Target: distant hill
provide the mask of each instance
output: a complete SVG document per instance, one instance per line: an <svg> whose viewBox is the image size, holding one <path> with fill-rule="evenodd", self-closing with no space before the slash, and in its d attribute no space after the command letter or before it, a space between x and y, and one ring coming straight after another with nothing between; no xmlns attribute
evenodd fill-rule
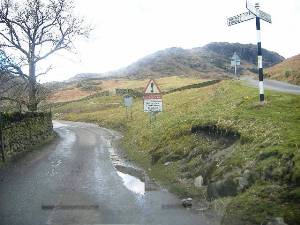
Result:
<svg viewBox="0 0 300 225"><path fill-rule="evenodd" d="M86 79L101 78L103 75L100 73L81 73L79 74L78 74L69 79L68 81L74 81Z"/></svg>
<svg viewBox="0 0 300 225"><path fill-rule="evenodd" d="M122 76L126 76L130 78L156 77L160 77L178 75L200 75L204 76L213 73L220 75L225 75L226 69L225 60L218 56L218 55L203 51L196 52L192 50L188 50L174 47L163 50L157 52L151 55L145 57L136 62L121 70L117 71L116 75Z"/></svg>
<svg viewBox="0 0 300 225"><path fill-rule="evenodd" d="M203 51L213 52L222 56L228 59L229 58L233 55L233 52L236 52L242 60L244 60L247 62L256 66L257 62L257 46L252 44L229 43L223 42L215 42L209 44L205 46L201 49L199 49ZM262 49L263 61L264 68L265 67L269 67L273 65L277 64L281 62L285 59L284 57L275 52L264 49Z"/></svg>
<svg viewBox="0 0 300 225"><path fill-rule="evenodd" d="M280 80L282 81L286 81L290 83L300 85L300 54L293 57L289 58L278 64L274 66L267 69L265 73L267 77L269 77L272 79Z"/></svg>
<svg viewBox="0 0 300 225"><path fill-rule="evenodd" d="M204 78L225 76L231 73L232 75L232 69L230 66L230 60L234 52L237 52L242 61L239 73L246 74L256 71L257 54L256 45L235 43L215 42L202 47L187 49L173 47L153 53L122 69L105 74L78 74L70 80L78 80L90 78L101 78L104 76L136 78L155 77L161 77L179 75L198 75ZM264 66L268 67L283 61L284 57L280 56L278 53L263 49L263 58Z"/></svg>

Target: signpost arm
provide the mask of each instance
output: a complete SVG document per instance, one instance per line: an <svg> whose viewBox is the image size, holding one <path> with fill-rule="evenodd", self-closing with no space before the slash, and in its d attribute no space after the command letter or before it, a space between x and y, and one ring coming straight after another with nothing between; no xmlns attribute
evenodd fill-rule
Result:
<svg viewBox="0 0 300 225"><path fill-rule="evenodd" d="M264 102L264 92L263 77L263 73L262 56L261 39L260 19L260 17L258 16L256 16L256 21L257 39L257 54L258 66L259 84L260 102Z"/></svg>

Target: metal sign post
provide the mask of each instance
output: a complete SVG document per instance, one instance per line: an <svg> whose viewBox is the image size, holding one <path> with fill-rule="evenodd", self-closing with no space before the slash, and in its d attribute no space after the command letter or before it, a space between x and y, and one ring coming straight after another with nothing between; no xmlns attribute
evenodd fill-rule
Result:
<svg viewBox="0 0 300 225"><path fill-rule="evenodd" d="M256 18L257 41L257 56L258 66L259 86L259 96L260 102L264 102L265 98L264 94L263 75L262 53L261 41L261 37L260 20L261 19L269 23L272 23L271 16L267 13L259 9L259 5L257 2L254 6L250 4L246 0L246 7L248 10L248 12L244 13L228 18L227 21L228 26L230 26L249 20Z"/></svg>

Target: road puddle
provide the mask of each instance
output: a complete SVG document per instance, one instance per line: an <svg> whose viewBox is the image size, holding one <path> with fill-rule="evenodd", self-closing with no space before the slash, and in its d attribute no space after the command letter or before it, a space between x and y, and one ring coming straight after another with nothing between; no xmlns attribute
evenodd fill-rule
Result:
<svg viewBox="0 0 300 225"><path fill-rule="evenodd" d="M120 154L112 145L110 140L106 141L108 142L103 141L103 145L102 149L105 149L109 154L110 159L113 165L117 171L118 176L122 178L123 183L126 188L135 193L140 195L144 195L146 190L147 191L154 191L158 189L158 187L154 181L147 176L145 172L141 169L138 168L130 162L123 158Z"/></svg>
<svg viewBox="0 0 300 225"><path fill-rule="evenodd" d="M63 127L67 127L69 125L61 123L57 121L53 121L53 128L55 129Z"/></svg>
<svg viewBox="0 0 300 225"><path fill-rule="evenodd" d="M143 182L139 179L135 177L128 174L117 171L117 174L121 177L126 188L135 193L143 195L145 194L145 183Z"/></svg>

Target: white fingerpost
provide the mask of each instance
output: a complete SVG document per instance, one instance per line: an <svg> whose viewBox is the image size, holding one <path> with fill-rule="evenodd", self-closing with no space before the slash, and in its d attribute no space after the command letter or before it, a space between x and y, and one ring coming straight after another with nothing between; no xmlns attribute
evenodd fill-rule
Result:
<svg viewBox="0 0 300 225"><path fill-rule="evenodd" d="M265 98L264 94L263 73L263 66L262 53L261 36L261 32L260 21L261 19L269 23L272 23L271 16L267 13L261 10L260 11L259 3L256 3L255 6L249 4L247 0L246 3L246 7L249 11L246 13L240 14L233 17L228 18L227 21L228 26L234 25L245 21L250 20L255 18L256 20L257 41L257 65L258 69L259 85L259 96L260 102L264 102Z"/></svg>

